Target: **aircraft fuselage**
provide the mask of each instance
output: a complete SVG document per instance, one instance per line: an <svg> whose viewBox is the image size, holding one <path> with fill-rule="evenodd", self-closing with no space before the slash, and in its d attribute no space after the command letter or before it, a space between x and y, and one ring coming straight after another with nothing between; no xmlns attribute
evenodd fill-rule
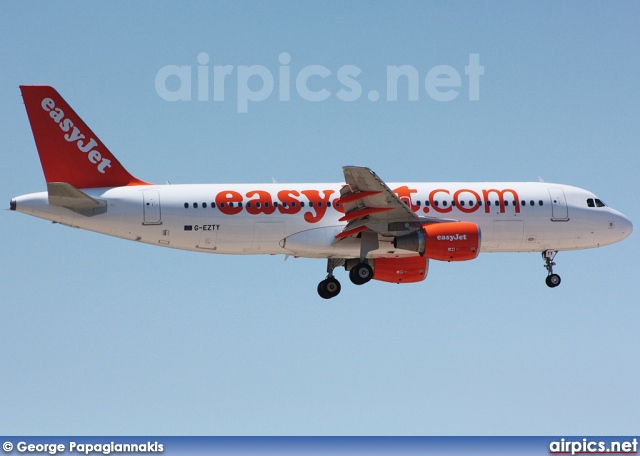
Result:
<svg viewBox="0 0 640 456"><path fill-rule="evenodd" d="M358 239L350 238L336 241L335 237L347 224L338 220L344 215L338 200L342 184L329 184L206 184L134 186L83 190L88 196L107 202L107 211L93 216L87 216L63 207L49 205L47 192L35 193L15 198L17 211L63 224L121 238L173 248L211 253L236 254L284 254L313 257L359 258L360 250ZM630 223L622 214L606 206L589 207L588 201L598 199L594 194L576 187L546 183L392 183L388 185L417 215L447 218L476 223L480 227L482 235L481 252L538 252L546 250L572 250L598 247L619 241L630 233ZM416 254L396 249L382 238L379 249L369 252L368 257ZM282 241L303 232L308 232L303 241L292 243Z"/></svg>

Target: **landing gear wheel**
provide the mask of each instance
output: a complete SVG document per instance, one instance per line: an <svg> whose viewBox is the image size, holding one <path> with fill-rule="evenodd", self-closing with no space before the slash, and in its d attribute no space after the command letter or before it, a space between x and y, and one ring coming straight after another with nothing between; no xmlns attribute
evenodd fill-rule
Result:
<svg viewBox="0 0 640 456"><path fill-rule="evenodd" d="M338 280L333 277L329 277L318 284L317 290L319 295L324 299L330 299L338 295L341 290L341 286Z"/></svg>
<svg viewBox="0 0 640 456"><path fill-rule="evenodd" d="M561 282L561 279L559 275L555 274L550 274L546 279L546 283L548 287L553 288L557 287Z"/></svg>
<svg viewBox="0 0 640 456"><path fill-rule="evenodd" d="M357 285L361 285L366 283L370 281L373 277L373 270L369 264L365 263L359 263L350 270L349 275L350 279L353 283Z"/></svg>

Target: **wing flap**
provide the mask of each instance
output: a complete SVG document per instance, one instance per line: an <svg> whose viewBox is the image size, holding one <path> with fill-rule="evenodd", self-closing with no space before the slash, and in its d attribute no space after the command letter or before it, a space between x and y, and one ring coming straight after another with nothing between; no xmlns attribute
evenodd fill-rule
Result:
<svg viewBox="0 0 640 456"><path fill-rule="evenodd" d="M367 214L363 213L363 217L368 215L371 219L380 220L417 220L418 216L368 167L346 166L343 169L346 185L346 193L341 192L341 201L345 201L344 207L346 218L350 212L366 208L383 208L386 210L373 214ZM354 220L361 217L357 215L354 219L349 218L344 220Z"/></svg>
<svg viewBox="0 0 640 456"><path fill-rule="evenodd" d="M420 217L403 201L368 167L346 166L343 169L346 185L341 189L339 203L343 206L345 213L339 220L343 222L348 222L343 231L336 236L337 240L364 233L367 229L381 236L394 236L402 232L407 233L427 224L457 221L452 219L444 219L433 217Z"/></svg>
<svg viewBox="0 0 640 456"><path fill-rule="evenodd" d="M355 209L347 213L343 217L338 220L341 221L349 221L358 219L370 215L374 214L378 214L393 210L393 208L389 207L365 207L361 208Z"/></svg>
<svg viewBox="0 0 640 456"><path fill-rule="evenodd" d="M342 205L361 200L367 197L376 195L382 192L377 191L358 191L354 192L350 190L350 193L346 193L345 195L340 197L339 203L344 204ZM351 187L346 187L349 188Z"/></svg>

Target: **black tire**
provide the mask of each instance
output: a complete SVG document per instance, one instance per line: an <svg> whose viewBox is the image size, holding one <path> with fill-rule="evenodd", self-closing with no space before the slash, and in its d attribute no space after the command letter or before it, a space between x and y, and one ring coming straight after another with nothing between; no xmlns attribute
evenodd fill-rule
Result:
<svg viewBox="0 0 640 456"><path fill-rule="evenodd" d="M328 297L327 299L333 298L339 294L341 290L341 286L338 280L333 277L330 277L323 282L325 282L325 286L324 286L326 293Z"/></svg>
<svg viewBox="0 0 640 456"><path fill-rule="evenodd" d="M320 297L324 299L329 299L326 288L326 280L324 280L320 282L317 287L317 291Z"/></svg>
<svg viewBox="0 0 640 456"><path fill-rule="evenodd" d="M341 286L338 280L333 277L331 277L321 281L318 285L317 290L319 295L324 299L330 299L338 295L341 290Z"/></svg>
<svg viewBox="0 0 640 456"><path fill-rule="evenodd" d="M369 264L365 263L359 263L351 269L349 275L350 279L354 284L358 285L362 285L370 281L373 277L373 270Z"/></svg>
<svg viewBox="0 0 640 456"><path fill-rule="evenodd" d="M546 279L546 283L548 287L553 288L557 287L561 283L561 279L559 275L555 274L550 274Z"/></svg>

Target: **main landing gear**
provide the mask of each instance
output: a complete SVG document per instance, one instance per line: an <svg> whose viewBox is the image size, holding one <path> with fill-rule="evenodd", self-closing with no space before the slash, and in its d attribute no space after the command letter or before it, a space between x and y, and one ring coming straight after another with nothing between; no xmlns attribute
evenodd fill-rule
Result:
<svg viewBox="0 0 640 456"><path fill-rule="evenodd" d="M553 261L558 251L546 250L542 254L543 260L546 262L544 267L548 270L548 275L545 281L548 287L553 288L557 287L561 283L561 279L559 275L553 273L553 267L557 264Z"/></svg>
<svg viewBox="0 0 640 456"><path fill-rule="evenodd" d="M338 295L341 290L341 286L338 280L334 276L329 276L324 280L319 283L317 289L318 293L322 298L326 299L330 299Z"/></svg>
<svg viewBox="0 0 640 456"><path fill-rule="evenodd" d="M344 265L349 271L350 280L357 285L362 285L368 282L373 278L374 272L372 267L365 261L358 261L354 264L350 262L357 260L333 259L328 259L327 270L327 277L318 284L317 290L319 295L325 299L330 299L338 295L341 290L341 286L338 280L334 277L333 272L336 267Z"/></svg>
<svg viewBox="0 0 640 456"><path fill-rule="evenodd" d="M364 262L359 262L350 269L349 273L349 277L352 283L356 285L362 285L368 282L372 279L374 274L372 267L368 264Z"/></svg>
<svg viewBox="0 0 640 456"><path fill-rule="evenodd" d="M333 272L335 268L339 266L344 264L344 259L339 259L329 258L327 264L327 278L319 283L317 289L319 295L324 299L330 299L338 295L341 290L341 286L338 280L334 277Z"/></svg>

